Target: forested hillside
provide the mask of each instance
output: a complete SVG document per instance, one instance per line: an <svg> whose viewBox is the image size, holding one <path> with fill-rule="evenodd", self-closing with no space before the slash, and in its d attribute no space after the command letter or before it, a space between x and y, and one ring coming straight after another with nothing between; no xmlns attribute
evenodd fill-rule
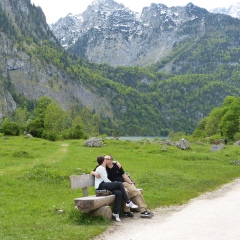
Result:
<svg viewBox="0 0 240 240"><path fill-rule="evenodd" d="M122 135L166 135L171 131L183 131L187 133L192 133L200 120L208 115L213 108L220 106L225 98L230 95L239 96L240 91L239 87L240 75L237 53L238 49L229 47L239 45L238 35L239 29L226 24L223 28L228 31L220 32L219 37L215 34L211 36L209 35L191 45L178 45L174 51L164 60L148 68L138 67L112 67L106 64L99 64L93 63L67 52L58 42L46 24L45 17L41 10L32 5L29 0L5 0L0 2L0 17L4 20L0 22L0 39L1 43L0 50L0 86L1 92L0 105L1 119L7 117L11 120L16 121L16 110L26 108L28 112L25 124L36 120L37 101L43 97L49 97L61 107L71 120L68 127L74 126L73 122L76 117L80 118L79 123L84 124L83 129L87 130L90 135L104 134L111 135L115 134ZM165 71L171 66L175 66L175 71ZM228 41L228 48L224 48L224 41ZM216 57L211 61L205 62L208 58L212 59L215 53ZM43 121L41 127L45 127ZM234 19L229 18L234 23ZM215 61L219 58L220 62ZM203 55L204 51L207 56Z"/></svg>

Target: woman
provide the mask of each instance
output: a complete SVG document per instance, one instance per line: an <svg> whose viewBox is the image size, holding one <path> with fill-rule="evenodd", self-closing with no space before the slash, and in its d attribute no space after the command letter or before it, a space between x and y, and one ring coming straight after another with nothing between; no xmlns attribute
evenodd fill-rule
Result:
<svg viewBox="0 0 240 240"><path fill-rule="evenodd" d="M121 206L121 203L122 199L126 202L126 206L130 208L137 208L139 207L132 202L131 202L128 197L122 182L112 182L108 179L107 175L106 166L106 159L102 156L98 156L97 159L98 165L95 170L90 173L94 176L95 176L95 188L97 190L101 190L105 189L111 191L115 196L115 202L114 206L113 217L116 221L120 222L119 214ZM95 175L98 173L101 176L98 179Z"/></svg>

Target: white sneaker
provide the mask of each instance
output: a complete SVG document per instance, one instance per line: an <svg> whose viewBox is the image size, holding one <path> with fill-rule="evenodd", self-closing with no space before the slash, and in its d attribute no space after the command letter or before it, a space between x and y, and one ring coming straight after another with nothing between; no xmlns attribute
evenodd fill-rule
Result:
<svg viewBox="0 0 240 240"><path fill-rule="evenodd" d="M112 215L114 219L118 222L121 222L121 219L119 218L119 214L115 214L113 213Z"/></svg>
<svg viewBox="0 0 240 240"><path fill-rule="evenodd" d="M129 203L126 203L126 207L128 207L134 209L138 208L137 204L136 206L131 200Z"/></svg>

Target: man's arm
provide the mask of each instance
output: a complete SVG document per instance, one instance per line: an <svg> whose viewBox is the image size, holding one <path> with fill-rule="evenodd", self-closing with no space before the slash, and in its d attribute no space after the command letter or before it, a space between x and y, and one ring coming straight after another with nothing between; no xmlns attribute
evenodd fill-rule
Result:
<svg viewBox="0 0 240 240"><path fill-rule="evenodd" d="M124 179L124 181L130 184L134 185L134 184L128 176L124 173L122 176Z"/></svg>

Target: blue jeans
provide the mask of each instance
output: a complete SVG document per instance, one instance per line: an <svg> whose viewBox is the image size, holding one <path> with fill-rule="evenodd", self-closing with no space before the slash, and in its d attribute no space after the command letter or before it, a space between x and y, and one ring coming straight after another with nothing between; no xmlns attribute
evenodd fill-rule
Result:
<svg viewBox="0 0 240 240"><path fill-rule="evenodd" d="M114 211L115 214L119 214L121 208L121 204L122 198L125 202L129 202L130 201L128 197L124 187L122 183L123 182L101 182L98 188L98 190L102 190L105 189L112 192L115 196Z"/></svg>

